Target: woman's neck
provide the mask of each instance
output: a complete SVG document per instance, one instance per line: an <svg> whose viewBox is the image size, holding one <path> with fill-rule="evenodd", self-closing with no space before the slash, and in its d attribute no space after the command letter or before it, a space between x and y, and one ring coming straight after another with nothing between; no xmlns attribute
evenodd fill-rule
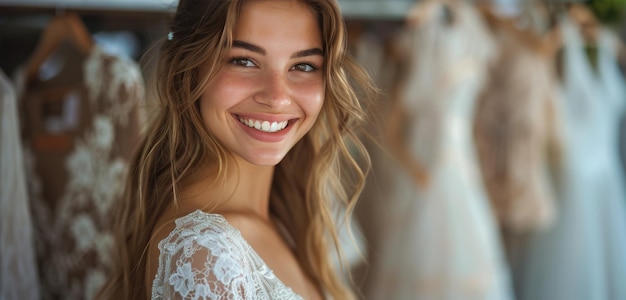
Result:
<svg viewBox="0 0 626 300"><path fill-rule="evenodd" d="M199 209L208 209L212 212L221 214L234 213L252 214L262 219L269 220L269 197L275 166L262 166L254 165L238 157L227 162L226 175L223 180L217 177L218 171L217 166L211 166L198 181L183 189L180 201L180 211L185 211Z"/></svg>

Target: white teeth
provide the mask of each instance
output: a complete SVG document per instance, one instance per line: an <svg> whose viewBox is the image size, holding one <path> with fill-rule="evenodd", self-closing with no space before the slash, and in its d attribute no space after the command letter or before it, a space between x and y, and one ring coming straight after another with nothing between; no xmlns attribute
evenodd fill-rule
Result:
<svg viewBox="0 0 626 300"><path fill-rule="evenodd" d="M288 123L288 121L276 122L262 121L249 119L245 119L241 117L238 117L238 120L242 123L252 128L265 132L276 132L282 130L287 127Z"/></svg>

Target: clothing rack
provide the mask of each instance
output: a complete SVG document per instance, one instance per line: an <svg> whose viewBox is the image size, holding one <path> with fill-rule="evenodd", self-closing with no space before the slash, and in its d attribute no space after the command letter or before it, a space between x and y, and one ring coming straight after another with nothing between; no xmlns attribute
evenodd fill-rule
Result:
<svg viewBox="0 0 626 300"><path fill-rule="evenodd" d="M115 12L144 13L166 14L174 12L177 6L178 0L109 0L105 1L99 0L2 0L0 3L0 14L7 10L34 11L46 11L63 10L86 11ZM358 19L396 20L403 18L408 10L417 0L338 0L345 18Z"/></svg>
<svg viewBox="0 0 626 300"><path fill-rule="evenodd" d="M178 1L176 0L109 0L105 1L99 0L2 0L0 3L0 12L6 9L31 10L33 11L42 10L73 10L78 11L82 10L91 11L108 11L129 12L162 13L174 12Z"/></svg>

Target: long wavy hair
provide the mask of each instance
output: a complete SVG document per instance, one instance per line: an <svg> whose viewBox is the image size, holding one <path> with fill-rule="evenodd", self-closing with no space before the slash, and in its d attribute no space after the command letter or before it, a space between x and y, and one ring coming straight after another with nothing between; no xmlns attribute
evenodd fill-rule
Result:
<svg viewBox="0 0 626 300"><path fill-rule="evenodd" d="M181 190L200 179L208 164L219 169L217 181L226 180L228 153L205 126L198 107L198 102L208 83L217 73L232 42L234 29L242 7L247 0L180 0L176 13L172 20L170 38L162 40L153 82L159 106L150 122L131 162L126 188L115 215L115 241L113 273L100 293L98 298L111 299L147 299L145 277L147 249L158 218L173 201L177 204ZM363 186L366 173L369 168L369 157L359 138L358 130L366 118L366 99L371 99L376 90L366 72L352 59L347 50L346 29L338 6L334 0L299 0L307 4L317 15L322 36L325 56L325 100L318 119L313 127L294 147L276 167L270 194L270 211L287 229L295 241L297 259L317 285L335 299L353 299L354 295L335 267L331 257L333 248L341 256L334 208L339 205L345 207L348 220Z"/></svg>

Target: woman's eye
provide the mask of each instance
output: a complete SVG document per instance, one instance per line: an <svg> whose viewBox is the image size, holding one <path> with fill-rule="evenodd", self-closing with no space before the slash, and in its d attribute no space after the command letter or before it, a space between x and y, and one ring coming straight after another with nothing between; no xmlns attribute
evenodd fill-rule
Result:
<svg viewBox="0 0 626 300"><path fill-rule="evenodd" d="M299 63L301 64L297 64L292 67L292 70L307 72L311 72L317 70L317 68L307 63Z"/></svg>
<svg viewBox="0 0 626 300"><path fill-rule="evenodd" d="M231 63L238 66L247 67L254 67L255 65L251 60L246 58L238 57L239 58L235 58L231 59Z"/></svg>

